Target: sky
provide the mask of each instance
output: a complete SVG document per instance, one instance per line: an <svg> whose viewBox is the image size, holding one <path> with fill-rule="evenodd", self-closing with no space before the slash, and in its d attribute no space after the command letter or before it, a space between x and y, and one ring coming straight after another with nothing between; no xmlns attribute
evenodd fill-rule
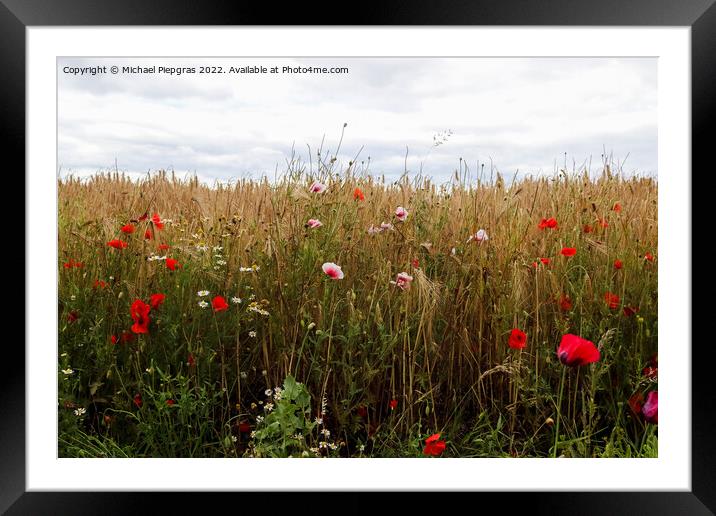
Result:
<svg viewBox="0 0 716 516"><path fill-rule="evenodd" d="M318 147L334 152L344 132L337 160L345 166L357 156L371 174L397 178L407 169L410 176L420 171L438 181L448 181L462 159L474 174L483 163L506 176L551 174L567 160L568 169L591 163L591 171L600 170L603 152L622 165L623 173L657 176L657 61L651 58L236 58L58 58L58 174L84 176L116 168L134 176L161 169L194 174L207 183L273 175L282 171L293 150L308 166L310 149L314 168ZM283 67L346 67L349 73L320 74L283 72ZM159 68L193 67L198 72L201 67L221 67L223 73L159 73ZM277 66L279 73L229 73L230 67ZM155 67L155 73L121 73L123 66ZM106 73L70 73L70 68L80 68L107 66ZM118 66L120 73L110 74L110 66Z"/></svg>

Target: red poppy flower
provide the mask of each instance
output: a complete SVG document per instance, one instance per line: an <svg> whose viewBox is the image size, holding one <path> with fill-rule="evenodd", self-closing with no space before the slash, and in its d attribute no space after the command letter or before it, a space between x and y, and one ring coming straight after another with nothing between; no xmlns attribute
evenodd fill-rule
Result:
<svg viewBox="0 0 716 516"><path fill-rule="evenodd" d="M133 400L134 403L139 409L142 405L142 399L141 394L137 393L134 397Z"/></svg>
<svg viewBox="0 0 716 516"><path fill-rule="evenodd" d="M568 257L574 256L577 252L576 248L564 247L560 252L561 255Z"/></svg>
<svg viewBox="0 0 716 516"><path fill-rule="evenodd" d="M390 399L389 406L391 410L394 410L396 407L397 409L398 402L396 399L392 399L391 401Z"/></svg>
<svg viewBox="0 0 716 516"><path fill-rule="evenodd" d="M239 425L239 432L244 433L248 433L251 431L251 427L249 423L247 422L241 422Z"/></svg>
<svg viewBox="0 0 716 516"><path fill-rule="evenodd" d="M653 424L658 424L658 391L652 391L647 394L646 400L642 408L642 414L646 422Z"/></svg>
<svg viewBox="0 0 716 516"><path fill-rule="evenodd" d="M570 367L574 367L596 362L600 359L600 353L596 346L590 341L578 336L571 334L567 334L562 337L557 353L560 361L565 365Z"/></svg>
<svg viewBox="0 0 716 516"><path fill-rule="evenodd" d="M648 253L645 253L644 258L646 261L650 261L651 263L654 259L654 257L650 252L646 252Z"/></svg>
<svg viewBox="0 0 716 516"><path fill-rule="evenodd" d="M509 347L513 349L523 349L526 345L527 336L524 332L519 329L515 328L511 332L508 342Z"/></svg>
<svg viewBox="0 0 716 516"><path fill-rule="evenodd" d="M67 316L68 323L72 323L79 319L79 314L77 311L73 310L69 312L68 317Z"/></svg>
<svg viewBox="0 0 716 516"><path fill-rule="evenodd" d="M195 359L192 353L189 353L187 362L189 366L193 366L196 364Z"/></svg>
<svg viewBox="0 0 716 516"><path fill-rule="evenodd" d="M109 246L118 249L123 249L127 247L128 246L127 242L122 241L117 239L114 239L106 243Z"/></svg>
<svg viewBox="0 0 716 516"><path fill-rule="evenodd" d="M166 264L167 268L173 271L181 267L181 264L179 264L178 260L171 258L167 258L166 260Z"/></svg>
<svg viewBox="0 0 716 516"><path fill-rule="evenodd" d="M226 310L230 307L229 306L224 297L220 296L217 296L212 299L212 305L214 312L218 312Z"/></svg>
<svg viewBox="0 0 716 516"><path fill-rule="evenodd" d="M415 268L419 268L419 263L418 259L413 259L411 263L414 269Z"/></svg>
<svg viewBox="0 0 716 516"><path fill-rule="evenodd" d="M128 331L123 331L119 341L122 343L126 343L130 342L134 340L135 336L134 334Z"/></svg>
<svg viewBox="0 0 716 516"><path fill-rule="evenodd" d="M571 299L566 295L562 295L561 299L560 300L560 307L562 311L567 311L571 310L573 305L572 304Z"/></svg>
<svg viewBox="0 0 716 516"><path fill-rule="evenodd" d="M77 262L72 259L71 259L67 262L62 264L65 269L76 268L80 268L84 265L83 264L82 262Z"/></svg>
<svg viewBox="0 0 716 516"><path fill-rule="evenodd" d="M126 234L130 234L134 232L135 230L135 226L132 224L126 224L121 228L121 232Z"/></svg>
<svg viewBox="0 0 716 516"><path fill-rule="evenodd" d="M159 293L155 293L157 294L152 294L150 297L150 304L152 309L157 309L165 300L166 295Z"/></svg>
<svg viewBox="0 0 716 516"><path fill-rule="evenodd" d="M168 406L172 406L176 404L175 400L171 399L167 399L166 402L166 403Z"/></svg>
<svg viewBox="0 0 716 516"><path fill-rule="evenodd" d="M139 334L145 334L149 332L148 328L150 321L149 314L151 307L140 299L136 299L130 307L130 314L134 322L131 328L132 332Z"/></svg>
<svg viewBox="0 0 716 516"><path fill-rule="evenodd" d="M540 263L545 266L549 264L551 260L548 258L539 258L539 261L536 261L532 263L533 268L537 268Z"/></svg>
<svg viewBox="0 0 716 516"><path fill-rule="evenodd" d="M423 454L431 456L437 456L441 455L444 451L446 447L445 441L439 440L440 436L440 433L436 433L427 438L425 446L423 450Z"/></svg>
<svg viewBox="0 0 716 516"><path fill-rule="evenodd" d="M160 244L158 247L159 250L162 251L168 250L171 247L167 244Z"/></svg>
<svg viewBox="0 0 716 516"><path fill-rule="evenodd" d="M538 225L539 229L543 230L547 228L551 229L555 229L559 226L555 218L551 218L547 219L543 217Z"/></svg>
<svg viewBox="0 0 716 516"><path fill-rule="evenodd" d="M145 231L144 238L150 241L153 237L152 233L150 229L148 229Z"/></svg>
<svg viewBox="0 0 716 516"><path fill-rule="evenodd" d="M618 270L622 269L623 265L623 263L621 260L617 259L618 260L615 260L613 265L614 267L614 269Z"/></svg>
<svg viewBox="0 0 716 516"><path fill-rule="evenodd" d="M623 310L623 312L626 317L630 317L634 315L638 312L639 308L634 306L625 306Z"/></svg>
<svg viewBox="0 0 716 516"><path fill-rule="evenodd" d="M602 228L607 228L609 224L606 218L602 219L599 219L599 223Z"/></svg>
<svg viewBox="0 0 716 516"><path fill-rule="evenodd" d="M111 335L111 341L113 345L116 345L119 339L118 338L116 335Z"/></svg>
<svg viewBox="0 0 716 516"><path fill-rule="evenodd" d="M105 288L107 287L107 283L105 281L101 280L95 280L93 284L93 288L95 289L100 288Z"/></svg>
<svg viewBox="0 0 716 516"><path fill-rule="evenodd" d="M585 233L590 233L593 231L593 227L591 225L587 224L586 223L583 227L584 234Z"/></svg>
<svg viewBox="0 0 716 516"><path fill-rule="evenodd" d="M621 212L622 210L621 204L618 202L616 203L615 203L612 209L616 212Z"/></svg>
<svg viewBox="0 0 716 516"><path fill-rule="evenodd" d="M148 217L148 212L144 211L146 212L141 216L138 219L138 221L143 221L147 219Z"/></svg>
<svg viewBox="0 0 716 516"><path fill-rule="evenodd" d="M367 418L368 415L368 411L366 407L364 406L360 406L357 408L357 412L359 416L363 418Z"/></svg>
<svg viewBox="0 0 716 516"><path fill-rule="evenodd" d="M643 406L644 400L644 396L640 393L636 393L630 397L628 401L629 406L632 411L635 415L640 415Z"/></svg>
<svg viewBox="0 0 716 516"><path fill-rule="evenodd" d="M615 310L619 306L620 300L619 296L610 292L606 292L604 296L604 299L606 303L611 310Z"/></svg>
<svg viewBox="0 0 716 516"><path fill-rule="evenodd" d="M365 197L363 193L360 188L355 188L354 193L354 199L357 200L364 201L365 199Z"/></svg>
<svg viewBox="0 0 716 516"><path fill-rule="evenodd" d="M154 213L151 219L152 222L155 227L160 230L163 229L164 225L159 216L158 213Z"/></svg>

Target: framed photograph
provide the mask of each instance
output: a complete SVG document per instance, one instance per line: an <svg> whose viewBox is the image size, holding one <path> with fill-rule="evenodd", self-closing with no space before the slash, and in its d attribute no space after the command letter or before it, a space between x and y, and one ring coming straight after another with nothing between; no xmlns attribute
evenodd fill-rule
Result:
<svg viewBox="0 0 716 516"><path fill-rule="evenodd" d="M421 6L406 16L395 2L348 25L259 11L236 14L221 7L159 2L145 5L5 1L1 4L4 137L25 172L26 347L2 381L8 402L4 412L0 509L11 514L88 510L100 502L121 513L136 505L139 491L405 491L528 492L552 512L573 513L574 503L587 503L591 511L711 514L715 506L709 389L706 354L691 345L691 169L705 159L705 130L712 108L716 9L709 2L560 5Z"/></svg>

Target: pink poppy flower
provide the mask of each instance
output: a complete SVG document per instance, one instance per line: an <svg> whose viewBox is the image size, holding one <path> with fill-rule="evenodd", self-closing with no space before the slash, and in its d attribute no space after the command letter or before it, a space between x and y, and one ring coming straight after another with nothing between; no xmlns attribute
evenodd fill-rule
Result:
<svg viewBox="0 0 716 516"><path fill-rule="evenodd" d="M467 241L467 243L471 242L472 241L481 242L489 239L488 235L484 229L479 229L475 234L471 235Z"/></svg>
<svg viewBox="0 0 716 516"><path fill-rule="evenodd" d="M382 222L380 227L381 231L386 230L393 231L394 229L394 228L393 224L384 222Z"/></svg>
<svg viewBox="0 0 716 516"><path fill-rule="evenodd" d="M320 220L316 219L309 219L306 224L306 226L312 229L317 228L322 226L322 224Z"/></svg>
<svg viewBox="0 0 716 516"><path fill-rule="evenodd" d="M339 280L344 278L344 274L340 266L334 263L330 262L325 262L322 267L323 272L331 278L335 280Z"/></svg>
<svg viewBox="0 0 716 516"><path fill-rule="evenodd" d="M327 190L327 186L317 181L316 181L314 182L313 182L309 189L311 193L322 193L326 191Z"/></svg>
<svg viewBox="0 0 716 516"><path fill-rule="evenodd" d="M395 213L396 218L400 221L403 222L407 219L408 213L406 209L401 206L400 206L396 208Z"/></svg>
<svg viewBox="0 0 716 516"><path fill-rule="evenodd" d="M405 272L400 272L397 276L395 281L391 281L390 283L395 285L402 290L406 290L410 287L410 283L413 281L413 277Z"/></svg>
<svg viewBox="0 0 716 516"><path fill-rule="evenodd" d="M646 401L642 407L642 414L646 422L653 424L658 424L658 391L652 391L647 394Z"/></svg>

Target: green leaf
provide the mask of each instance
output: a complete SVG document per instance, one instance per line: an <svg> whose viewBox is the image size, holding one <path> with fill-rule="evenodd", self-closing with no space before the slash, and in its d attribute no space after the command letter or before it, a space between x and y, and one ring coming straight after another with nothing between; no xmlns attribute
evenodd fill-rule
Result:
<svg viewBox="0 0 716 516"><path fill-rule="evenodd" d="M291 400L295 400L295 399L299 392L299 385L291 375L288 375L284 381L283 391L283 396Z"/></svg>

